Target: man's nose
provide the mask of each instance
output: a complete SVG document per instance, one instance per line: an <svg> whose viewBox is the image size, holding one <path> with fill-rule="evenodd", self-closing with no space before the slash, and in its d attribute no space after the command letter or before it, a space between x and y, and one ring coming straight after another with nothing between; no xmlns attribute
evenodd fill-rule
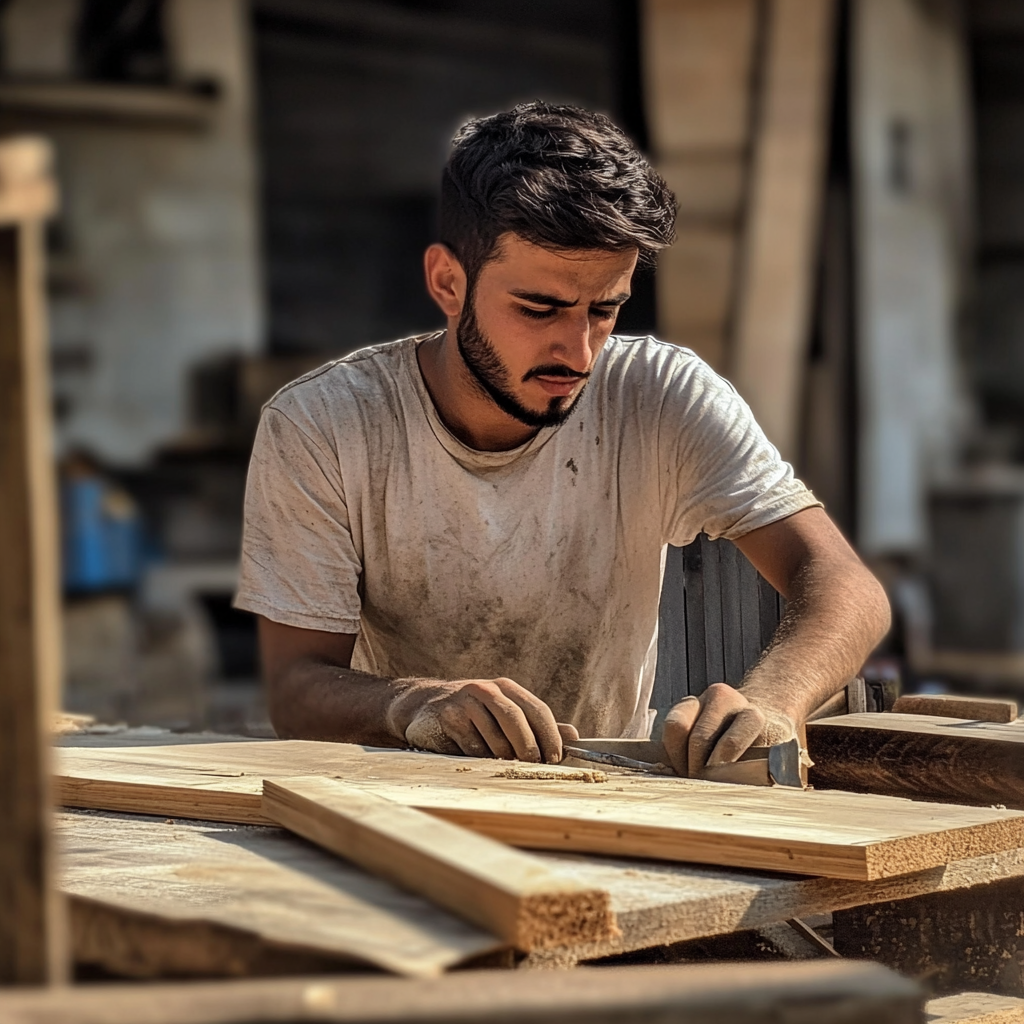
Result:
<svg viewBox="0 0 1024 1024"><path fill-rule="evenodd" d="M584 310L583 315L567 318L564 326L552 349L552 355L571 369L580 373L589 371L593 355L590 318Z"/></svg>

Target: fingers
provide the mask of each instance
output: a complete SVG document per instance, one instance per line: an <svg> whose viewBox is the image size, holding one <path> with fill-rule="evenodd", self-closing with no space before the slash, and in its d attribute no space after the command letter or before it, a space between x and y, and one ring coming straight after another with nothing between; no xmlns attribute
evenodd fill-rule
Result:
<svg viewBox="0 0 1024 1024"><path fill-rule="evenodd" d="M569 723L555 723L564 744L572 744L580 739L579 733L575 726Z"/></svg>
<svg viewBox="0 0 1024 1024"><path fill-rule="evenodd" d="M404 734L407 742L414 747L444 753L460 753L478 757L517 758L522 761L557 763L562 759L562 737L552 712L544 702L511 680L499 679L436 684L444 690L434 693L417 709ZM579 735L572 726L563 726L575 740Z"/></svg>
<svg viewBox="0 0 1024 1024"><path fill-rule="evenodd" d="M687 697L673 707L666 717L662 739L672 767L678 775L685 777L689 776L688 746L690 733L701 712L701 704L697 697Z"/></svg>
<svg viewBox="0 0 1024 1024"><path fill-rule="evenodd" d="M715 745L706 763L712 765L729 763L737 760L760 736L765 726L765 715L757 708L749 705L735 715Z"/></svg>
<svg viewBox="0 0 1024 1024"><path fill-rule="evenodd" d="M725 684L712 684L700 698L701 712L689 735L688 754L688 775L695 778L706 764L712 751L737 714L749 705L745 698L734 688Z"/></svg>
<svg viewBox="0 0 1024 1024"><path fill-rule="evenodd" d="M541 760L541 749L530 722L524 710L513 700L496 688L492 690L485 686L473 691L481 711L490 717L496 728L505 740L502 748L506 753L500 753L493 743L494 756L509 758L514 757L524 761L537 762Z"/></svg>
<svg viewBox="0 0 1024 1024"><path fill-rule="evenodd" d="M562 758L562 738L553 714L547 704L518 684L509 679L498 679L493 681L503 694L516 704L524 714L532 731L535 746L539 746L536 756L526 757L519 755L522 760L542 761L546 763L559 763Z"/></svg>

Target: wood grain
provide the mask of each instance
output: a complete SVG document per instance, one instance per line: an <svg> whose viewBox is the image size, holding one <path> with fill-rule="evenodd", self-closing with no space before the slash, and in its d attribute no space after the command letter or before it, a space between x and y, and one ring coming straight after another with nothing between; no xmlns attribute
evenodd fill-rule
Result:
<svg viewBox="0 0 1024 1024"><path fill-rule="evenodd" d="M42 223L37 219L46 209L16 199L37 187L53 189L47 175L48 148L40 141L25 140L0 144L0 239L0 553L0 779L0 923L0 982L37 983L63 978L66 969L65 940L60 903L50 884L50 839L49 730L61 677L61 645L57 527L48 366L45 329Z"/></svg>
<svg viewBox="0 0 1024 1024"><path fill-rule="evenodd" d="M339 958L338 942L353 942L352 914L337 915L333 898L322 905L327 918L301 894L318 870L307 867L311 850L304 841L277 829L69 810L58 815L59 833L70 851L68 883L74 925L83 899L90 901L87 936L76 930L76 955L127 975L189 974L199 967L225 974L265 972L273 952L290 945L288 964L295 964L294 934L281 933L281 923L306 913L306 955ZM952 892L1004 878L1024 878L1024 849L1014 849L899 877L867 882L771 874L695 865L543 853L535 855L581 887L608 891L621 935L607 941L532 952L527 959L532 967L565 966L573 962L743 930L887 900L903 900L938 892ZM360 882L351 898L382 909L405 920L411 908L427 906L411 896L396 904L395 894L381 902ZM255 885L262 886L267 871L278 883L260 890L253 908L233 884L231 856L235 856ZM415 911L411 918L427 927L432 943L453 941L443 927L449 916L439 911L422 920ZM201 885L192 878L184 889L176 867L188 861L215 866ZM344 901L347 883L343 873L337 885ZM295 868L295 877L281 873L281 866ZM262 934L254 920L273 926ZM106 922L97 916L97 906L106 909ZM233 912L238 906L249 916L239 919ZM197 951L205 950L203 963L196 964ZM288 896L296 884L300 893Z"/></svg>
<svg viewBox="0 0 1024 1024"><path fill-rule="evenodd" d="M409 976L432 976L500 947L501 941L429 903L280 830L160 819L65 813L58 816L57 829L63 852L60 887L77 905L73 915L76 959L134 977L240 975L273 961L267 950L278 952L283 966L316 958L335 969L376 969ZM96 907L108 908L118 919L97 915Z"/></svg>
<svg viewBox="0 0 1024 1024"><path fill-rule="evenodd" d="M811 771L811 783L820 788L839 789L982 806L1000 805L1024 809L1024 726L930 716L868 713L821 720L807 725L808 749L815 766Z"/></svg>
<svg viewBox="0 0 1024 1024"><path fill-rule="evenodd" d="M1009 811L942 807L853 794L735 786L680 779L614 776L614 785L561 781L571 769L523 765L510 779L499 762L305 741L261 741L162 747L59 750L58 789L65 805L189 817L264 822L260 801L263 780L315 774L335 777L510 844L532 848L666 859L866 880L907 873L1024 844L1024 815Z"/></svg>
<svg viewBox="0 0 1024 1024"><path fill-rule="evenodd" d="M609 939L617 931L606 892L579 886L536 858L422 812L333 779L308 777L264 782L262 807L265 814L290 830L355 863L371 873L418 894L489 931L516 949L526 951Z"/></svg>
<svg viewBox="0 0 1024 1024"><path fill-rule="evenodd" d="M834 963L756 964L734 965L676 965L653 967L606 967L599 971L532 972L526 981L521 973L508 971L472 971L429 980L307 978L180 985L93 985L50 992L5 993L0 998L0 1019L6 1024L225 1024L311 1020L348 1024L439 1024L493 1024L498 1021L520 1024L659 1024L669 1020L698 1024L806 1024L813 1019L848 1024L919 1024L922 999L915 984L873 964Z"/></svg>
<svg viewBox="0 0 1024 1024"><path fill-rule="evenodd" d="M930 1000L925 1007L925 1024L1020 1024L1024 1019L1024 999L981 992L966 992Z"/></svg>
<svg viewBox="0 0 1024 1024"><path fill-rule="evenodd" d="M756 132L748 212L742 246L744 257L737 298L737 324L729 374L769 438L789 460L795 459L802 383L815 274L819 214L824 187L824 169L833 49L834 0L772 0L769 6L766 65Z"/></svg>
<svg viewBox="0 0 1024 1024"><path fill-rule="evenodd" d="M1018 706L1016 700L946 694L910 694L898 697L892 708L893 713L925 715L1008 724L1017 720Z"/></svg>

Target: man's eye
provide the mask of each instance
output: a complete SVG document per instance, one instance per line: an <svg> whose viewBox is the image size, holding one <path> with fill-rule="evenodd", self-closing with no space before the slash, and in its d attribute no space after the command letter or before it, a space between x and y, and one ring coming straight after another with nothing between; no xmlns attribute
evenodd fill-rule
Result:
<svg viewBox="0 0 1024 1024"><path fill-rule="evenodd" d="M537 319L545 319L549 318L555 314L555 309L538 310L527 307L520 307L521 313L528 318Z"/></svg>
<svg viewBox="0 0 1024 1024"><path fill-rule="evenodd" d="M591 309L591 314L602 320L611 320L615 318L618 307L608 308L595 307Z"/></svg>

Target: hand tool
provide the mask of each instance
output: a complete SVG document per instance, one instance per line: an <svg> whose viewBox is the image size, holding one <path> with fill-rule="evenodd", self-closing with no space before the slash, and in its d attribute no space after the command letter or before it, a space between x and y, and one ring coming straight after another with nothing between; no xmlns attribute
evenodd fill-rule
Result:
<svg viewBox="0 0 1024 1024"><path fill-rule="evenodd" d="M705 767L698 777L704 780L759 785L781 785L803 789L800 769L802 753L798 739L794 739L776 745L751 747L735 762ZM578 745L564 746L564 756L587 762L663 775L676 775L668 765L667 753L660 741L600 738L577 740ZM629 757L626 753L640 756Z"/></svg>

